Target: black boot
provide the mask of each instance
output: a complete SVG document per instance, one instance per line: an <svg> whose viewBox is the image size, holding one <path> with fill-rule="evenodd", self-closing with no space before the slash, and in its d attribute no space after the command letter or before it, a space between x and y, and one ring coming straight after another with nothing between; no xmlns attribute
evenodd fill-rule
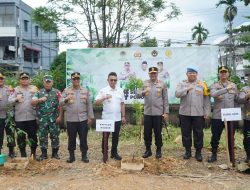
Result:
<svg viewBox="0 0 250 190"><path fill-rule="evenodd" d="M203 158L202 159L201 149L196 149L195 157L197 161L202 162Z"/></svg>
<svg viewBox="0 0 250 190"><path fill-rule="evenodd" d="M191 158L192 154L191 152L191 148L186 148L186 151L183 157L183 159L187 159Z"/></svg>
<svg viewBox="0 0 250 190"><path fill-rule="evenodd" d="M146 147L146 150L142 157L144 158L148 158L148 157L152 156L152 154L151 147Z"/></svg>
<svg viewBox="0 0 250 190"><path fill-rule="evenodd" d="M58 156L58 152L59 148L53 148L52 150L52 154L51 158L60 159L59 154Z"/></svg>
<svg viewBox="0 0 250 190"><path fill-rule="evenodd" d="M47 153L47 149L45 148L43 148L41 149L42 153L38 158L37 160L40 161L47 159L48 159Z"/></svg>
<svg viewBox="0 0 250 190"><path fill-rule="evenodd" d="M217 161L217 149L212 149L212 155L208 158L208 162L211 163Z"/></svg>
<svg viewBox="0 0 250 190"><path fill-rule="evenodd" d="M247 153L246 157L245 162L248 163L250 162L250 152L247 152Z"/></svg>
<svg viewBox="0 0 250 190"><path fill-rule="evenodd" d="M20 148L21 157L27 157L26 149L24 148Z"/></svg>
<svg viewBox="0 0 250 190"><path fill-rule="evenodd" d="M8 156L11 158L14 158L15 157L14 148L12 145L10 148L9 146L9 152Z"/></svg>
<svg viewBox="0 0 250 190"><path fill-rule="evenodd" d="M71 163L75 161L75 158L74 151L69 151L70 156L69 157L67 160L67 163Z"/></svg>
<svg viewBox="0 0 250 190"><path fill-rule="evenodd" d="M157 148L155 157L158 159L162 157L161 148Z"/></svg>
<svg viewBox="0 0 250 190"><path fill-rule="evenodd" d="M112 153L111 155L111 159L112 158L116 160L122 160L122 157L116 152L117 153Z"/></svg>
<svg viewBox="0 0 250 190"><path fill-rule="evenodd" d="M89 161L87 154L87 151L83 151L82 154L82 160L84 163L88 163Z"/></svg>

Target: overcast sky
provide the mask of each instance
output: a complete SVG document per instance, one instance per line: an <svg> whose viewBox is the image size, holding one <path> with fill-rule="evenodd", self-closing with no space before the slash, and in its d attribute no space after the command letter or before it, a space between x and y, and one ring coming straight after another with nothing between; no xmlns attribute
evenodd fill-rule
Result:
<svg viewBox="0 0 250 190"><path fill-rule="evenodd" d="M161 24L154 27L152 31L149 32L150 37L155 37L159 40L163 40L172 39L173 42L183 42L191 40L191 28L199 22L202 22L203 26L208 29L210 33L206 43L213 43L217 39L223 36L225 30L226 24L223 19L223 15L225 7L216 8L215 5L219 0L170 0L173 2L181 9L182 15L177 18L167 22ZM243 17L244 16L250 15L250 6L245 7L242 1L236 4L238 8L238 13L234 21L234 26L238 26L244 22L250 22L250 20ZM27 4L34 8L46 5L47 0L22 0ZM67 49L68 47L73 48L82 48L86 47L86 44L79 44L75 43L70 45L60 45L60 51Z"/></svg>

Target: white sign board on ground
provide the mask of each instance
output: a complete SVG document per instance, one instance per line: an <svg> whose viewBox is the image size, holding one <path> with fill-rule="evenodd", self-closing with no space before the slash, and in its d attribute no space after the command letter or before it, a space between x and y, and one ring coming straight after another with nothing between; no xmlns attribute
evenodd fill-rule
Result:
<svg viewBox="0 0 250 190"><path fill-rule="evenodd" d="M96 131L99 132L114 132L114 123L116 123L112 120L107 120L97 119L96 122Z"/></svg>
<svg viewBox="0 0 250 190"><path fill-rule="evenodd" d="M222 121L238 121L242 119L241 112L241 108L224 108L226 109L221 109L221 117Z"/></svg>

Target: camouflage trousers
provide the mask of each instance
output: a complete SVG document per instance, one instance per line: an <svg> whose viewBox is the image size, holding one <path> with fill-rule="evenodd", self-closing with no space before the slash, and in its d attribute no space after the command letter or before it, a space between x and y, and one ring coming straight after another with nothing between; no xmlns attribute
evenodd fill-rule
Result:
<svg viewBox="0 0 250 190"><path fill-rule="evenodd" d="M57 126L55 121L53 121L45 119L40 119L39 123L38 134L40 146L41 149L47 149L48 147L48 135L50 135L51 143L51 147L54 148L59 148L59 141L60 129L58 125Z"/></svg>

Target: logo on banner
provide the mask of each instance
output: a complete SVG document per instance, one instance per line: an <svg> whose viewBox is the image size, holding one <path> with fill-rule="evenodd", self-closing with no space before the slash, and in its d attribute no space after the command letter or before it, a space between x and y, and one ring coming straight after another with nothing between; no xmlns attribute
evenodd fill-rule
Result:
<svg viewBox="0 0 250 190"><path fill-rule="evenodd" d="M172 51L170 50L166 50L165 54L167 58L170 58L172 55Z"/></svg>
<svg viewBox="0 0 250 190"><path fill-rule="evenodd" d="M140 58L141 57L141 53L138 51L134 53L134 57L136 58Z"/></svg>
<svg viewBox="0 0 250 190"><path fill-rule="evenodd" d="M158 52L155 50L154 49L151 53L152 56L155 57L158 55Z"/></svg>

